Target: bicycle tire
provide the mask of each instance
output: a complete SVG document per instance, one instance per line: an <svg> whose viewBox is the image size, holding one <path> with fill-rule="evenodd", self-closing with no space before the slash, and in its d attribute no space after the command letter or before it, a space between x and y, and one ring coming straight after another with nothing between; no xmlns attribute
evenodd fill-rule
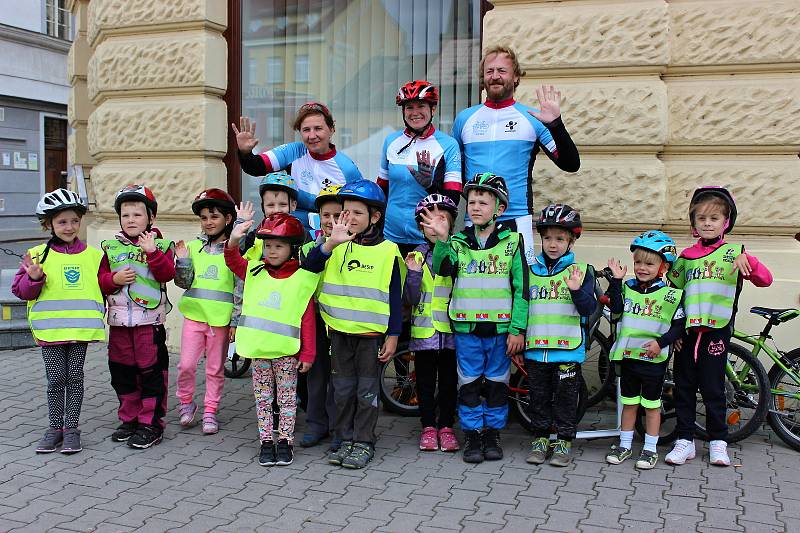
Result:
<svg viewBox="0 0 800 533"><path fill-rule="evenodd" d="M789 411L786 407L786 396L770 394L767 416L768 423L772 429L784 443L795 450L800 451L800 421L795 414L800 412L800 402L796 399L791 399L793 403ZM785 388L787 384L792 387L795 394L800 393L800 383L795 382L793 378L787 376L785 371L774 363L768 374L771 390ZM800 367L800 347L787 353L784 357L796 365ZM794 423L789 423L791 419L796 419ZM786 375L786 383L782 381Z"/></svg>
<svg viewBox="0 0 800 533"><path fill-rule="evenodd" d="M728 348L728 360L730 364L733 357L737 358L750 367L746 379L752 384L756 385L759 391L758 398L754 399L752 395L736 390L735 386L725 376L725 391L727 404L726 419L729 425L728 436L725 440L729 443L741 441L749 436L758 429L765 420L768 406L769 392L769 379L766 371L758 359L747 349L740 345L731 343ZM698 417L695 422L695 431L698 438L708 441L709 435L700 419L701 412L698 412ZM743 406L752 412L748 420L741 424ZM698 391L697 409L704 409L704 405ZM733 362L734 369L739 369L741 365L737 365ZM730 423L734 417L739 419L734 423Z"/></svg>
<svg viewBox="0 0 800 533"><path fill-rule="evenodd" d="M582 366L582 373L584 377L584 386L586 386L586 395L585 408L591 407L605 399L616 400L614 388L615 382L615 376L613 370L613 365L610 360L611 341L600 331L595 330L592 335L592 341L586 354L586 358Z"/></svg>
<svg viewBox="0 0 800 533"><path fill-rule="evenodd" d="M419 416L419 408L417 404L410 401L417 398L416 383L416 378L414 366L414 353L409 351L407 342L400 341L394 359L382 364L380 371L380 398L385 410L392 413L404 416ZM397 365L405 366L405 375L398 376L396 372Z"/></svg>
<svg viewBox="0 0 800 533"><path fill-rule="evenodd" d="M223 369L225 377L230 378L238 378L243 376L251 366L251 360L240 356L238 354L234 353L231 359L225 359Z"/></svg>

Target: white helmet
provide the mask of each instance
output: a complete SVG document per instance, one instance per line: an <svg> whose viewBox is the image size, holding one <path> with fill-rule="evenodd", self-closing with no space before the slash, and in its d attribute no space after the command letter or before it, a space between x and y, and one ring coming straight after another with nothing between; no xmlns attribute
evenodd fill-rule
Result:
<svg viewBox="0 0 800 533"><path fill-rule="evenodd" d="M44 195L37 204L36 213L40 219L54 215L62 210L72 209L82 216L86 213L87 208L81 200L77 193L61 188L59 188Z"/></svg>

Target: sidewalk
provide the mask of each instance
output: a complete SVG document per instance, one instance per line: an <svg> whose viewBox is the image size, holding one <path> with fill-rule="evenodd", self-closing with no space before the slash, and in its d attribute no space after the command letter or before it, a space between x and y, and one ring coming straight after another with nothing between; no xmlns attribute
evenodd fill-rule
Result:
<svg viewBox="0 0 800 533"><path fill-rule="evenodd" d="M0 531L301 531L511 531L721 531L800 531L800 456L763 429L740 445L730 446L734 468L709 467L706 454L678 468L659 464L655 471L638 472L630 461L615 467L603 462L610 439L576 442L574 464L565 469L525 464L528 438L514 421L502 436L507 458L500 462L466 465L459 455L420 452L417 448L419 420L381 414L376 459L363 471L349 471L326 464L323 447L297 449L292 466L267 468L257 465L258 442L250 379L227 380L220 416L221 432L203 437L199 427L180 431L174 407L174 369L178 356L172 355L170 410L164 442L150 450L136 451L107 439L116 424L117 401L110 386L104 345L94 345L87 354L86 389L82 419L84 451L75 455L36 455L32 450L47 425L44 372L39 349L0 351L4 377L0 391Z"/></svg>

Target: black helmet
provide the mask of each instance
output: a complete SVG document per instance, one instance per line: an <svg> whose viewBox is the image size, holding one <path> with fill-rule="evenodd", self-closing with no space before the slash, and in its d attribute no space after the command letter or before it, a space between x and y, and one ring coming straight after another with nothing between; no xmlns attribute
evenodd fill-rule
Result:
<svg viewBox="0 0 800 533"><path fill-rule="evenodd" d="M543 229L550 227L557 227L565 229L569 231L574 235L576 239L580 237L582 230L582 224L579 212L566 204L550 204L541 211L536 227L537 231L541 234Z"/></svg>
<svg viewBox="0 0 800 533"><path fill-rule="evenodd" d="M690 204L690 222L694 227L694 217L692 213L692 206L711 196L717 197L721 199L729 205L729 210L728 223L724 231L725 234L733 230L737 217L737 209L733 196L726 188L718 186L703 186L698 188L693 192Z"/></svg>
<svg viewBox="0 0 800 533"><path fill-rule="evenodd" d="M509 198L508 190L505 179L488 171L483 173L476 174L465 184L462 195L467 199L469 190L484 190L490 192L496 196L500 204L508 208Z"/></svg>

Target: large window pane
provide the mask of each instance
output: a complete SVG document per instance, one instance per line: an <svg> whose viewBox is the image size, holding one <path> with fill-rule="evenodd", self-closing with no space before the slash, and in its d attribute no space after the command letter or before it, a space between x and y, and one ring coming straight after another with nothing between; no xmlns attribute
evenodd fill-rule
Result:
<svg viewBox="0 0 800 533"><path fill-rule="evenodd" d="M373 179L377 176L381 149L385 135L403 126L401 115L394 102L399 85L413 79L427 79L439 87L441 102L434 120L438 127L449 134L457 112L478 102L476 72L479 59L480 0L242 0L242 70L246 73L242 88L242 113L257 120L260 151L300 138L291 130L297 107L308 101L321 101L331 108L338 126L332 141L356 162L364 175ZM243 174L242 198L257 200L257 180Z"/></svg>

